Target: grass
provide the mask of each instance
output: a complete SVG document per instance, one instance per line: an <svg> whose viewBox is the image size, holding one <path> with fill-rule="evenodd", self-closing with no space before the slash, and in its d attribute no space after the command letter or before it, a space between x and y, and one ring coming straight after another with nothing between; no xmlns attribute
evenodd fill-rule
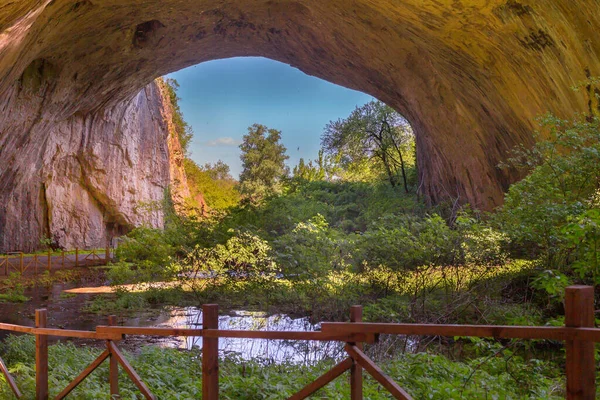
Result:
<svg viewBox="0 0 600 400"><path fill-rule="evenodd" d="M441 355L422 354L405 354L391 360L385 360L378 363L381 368L417 399L559 399L563 394L563 379L558 371L552 364L537 360L524 360L509 353L495 357L478 357L463 362L453 361ZM323 361L313 365L271 364L262 364L256 361L242 361L232 356L220 361L220 393L222 399L279 399L288 397L332 367L333 361ZM153 393L160 399L180 399L199 398L201 394L201 353L195 350L187 351L145 345L138 354L126 353L126 357ZM50 379L50 397L52 398L100 354L101 349L77 346L69 343L49 346ZM7 363L26 399L33 399L35 391L35 375L34 364L35 344L32 336L11 336L5 341L2 351ZM73 399L109 399L108 368L105 362L69 396ZM321 390L314 398L331 399L349 399L348 378L342 376ZM365 398L376 400L392 398L365 373L364 392ZM138 398L139 394L122 369L120 375L121 398ZM0 387L0 397L10 398L8 386L4 383Z"/></svg>
<svg viewBox="0 0 600 400"><path fill-rule="evenodd" d="M0 293L0 302L3 303L22 303L26 302L30 300L30 298L20 293L9 292L7 293Z"/></svg>

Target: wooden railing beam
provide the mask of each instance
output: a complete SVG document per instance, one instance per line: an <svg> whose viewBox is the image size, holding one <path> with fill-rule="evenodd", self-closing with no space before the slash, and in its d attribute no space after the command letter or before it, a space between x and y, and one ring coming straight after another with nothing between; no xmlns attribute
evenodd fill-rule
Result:
<svg viewBox="0 0 600 400"><path fill-rule="evenodd" d="M0 360L0 369L2 372L9 386L17 398L21 398L22 394L19 389L13 377L10 373L6 365L2 359L1 357Z"/></svg>
<svg viewBox="0 0 600 400"><path fill-rule="evenodd" d="M203 339L202 354L202 380L203 400L218 400L219 396L219 371L218 348L218 337L212 338L204 335ZM202 318L204 331L214 330L218 330L218 305L214 304L207 304L202 307L203 313Z"/></svg>
<svg viewBox="0 0 600 400"><path fill-rule="evenodd" d="M36 341L36 400L47 400L48 398L48 335L38 334L37 333L35 343ZM39 309L35 311L35 322L36 328L45 328L47 324L47 309Z"/></svg>
<svg viewBox="0 0 600 400"><path fill-rule="evenodd" d="M326 334L336 334L341 335L353 333L390 334L432 336L463 336L513 339L514 338L526 339L569 340L580 340L600 342L600 329L592 328L579 328L544 326L501 326L479 325L412 324L396 323L355 323L333 322L322 322L321 327L322 332Z"/></svg>
<svg viewBox="0 0 600 400"><path fill-rule="evenodd" d="M111 354L110 358L109 375L109 381L111 400L115 400L119 398L119 392L118 369L118 359ZM114 314L108 317L108 322L110 326L117 325L117 318Z"/></svg>
<svg viewBox="0 0 600 400"><path fill-rule="evenodd" d="M288 400L301 400L305 399L319 390L350 369L353 365L353 360L350 358L348 358L337 364L332 368L324 374L303 388L302 390L291 396Z"/></svg>
<svg viewBox="0 0 600 400"><path fill-rule="evenodd" d="M147 400L156 400L156 398L147 387L143 382L140 377L121 353L120 351L112 341L108 341L108 349L109 347L111 357L115 357L129 376L132 381L138 388Z"/></svg>
<svg viewBox="0 0 600 400"><path fill-rule="evenodd" d="M357 361L353 359L353 364L350 370L350 382L351 400L363 400L363 384L362 367ZM355 323L362 322L362 306L352 306L350 313L350 322ZM350 342L349 345L353 345L362 351L362 343Z"/></svg>
<svg viewBox="0 0 600 400"><path fill-rule="evenodd" d="M567 340L565 345L566 351L566 374L567 400L592 400L596 398L596 391L595 378L596 372L594 355L594 342L590 341L574 340ZM565 295L565 325L568 327L593 327L595 322L594 309L594 288L590 286L571 286L566 288Z"/></svg>
<svg viewBox="0 0 600 400"><path fill-rule="evenodd" d="M411 396L388 376L369 358L359 349L355 346L347 345L345 347L346 352L357 362L362 365L369 374L390 392L396 399L403 400L412 400Z"/></svg>
<svg viewBox="0 0 600 400"><path fill-rule="evenodd" d="M303 340L326 341L356 342L375 343L375 334L351 333L338 334L334 333L327 333L320 331L256 331L234 330L225 330L213 329L206 331L202 329L166 328L126 327L97 326L96 332L100 334L113 335L140 335L163 336L191 336L213 338L235 338L256 339L279 340Z"/></svg>

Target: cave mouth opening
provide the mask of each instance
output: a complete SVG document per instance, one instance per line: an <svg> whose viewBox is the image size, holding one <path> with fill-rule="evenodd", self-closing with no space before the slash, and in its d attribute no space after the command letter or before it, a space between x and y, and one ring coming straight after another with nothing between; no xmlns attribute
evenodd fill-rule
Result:
<svg viewBox="0 0 600 400"><path fill-rule="evenodd" d="M600 4L594 0L564 3L560 8L531 3L525 8L509 7L506 2L479 2L466 7L459 2L407 0L393 2L358 0L349 5L339 1L298 0L280 1L267 0L218 2L207 0L183 2L177 0L119 1L25 0L8 4L0 12L0 159L9 160L0 171L0 231L19 225L18 238L1 238L0 247L34 247L40 234L46 231L37 210L41 209L40 188L44 183L48 200L63 193L75 194L72 199L88 199L93 192L108 210L130 206L121 198L109 203L101 194L110 194L110 185L83 176L60 184L61 179L76 175L78 170L108 170L98 163L109 149L128 148L120 138L137 130L149 132L151 127L141 122L156 120L149 106L155 97L147 85L159 76L207 61L231 57L260 56L286 63L308 74L376 97L404 115L413 125L419 150L420 191L429 204L451 199L488 211L501 204L508 185L519 178L520 173L496 168L514 146L533 144L534 118L549 111L562 116L588 110L585 93L571 91L570 86L586 79L586 69L592 77L600 74L597 65L600 46L594 35L600 25ZM92 146L95 139L90 132L114 132L119 146ZM60 173L47 174L50 159L61 163ZM129 111L133 98L142 111L135 116ZM141 193L149 188L129 188L127 193ZM78 221L67 218L63 222L78 227ZM158 177L159 171L147 171L146 176ZM147 135L145 145L158 140ZM74 161L76 151L86 155ZM135 157L130 151L125 165ZM33 62L29 75L22 75ZM128 170L121 175L136 175Z"/></svg>
<svg viewBox="0 0 600 400"><path fill-rule="evenodd" d="M166 75L162 78L172 85L178 99L178 107L194 135L187 147L188 156L198 164L222 161L229 165L233 176L237 176L241 170L239 145L250 126L259 124L282 131L282 142L288 150L289 159L287 163L291 170L301 161L316 160L320 151L323 131L330 122L347 118L360 107L372 102L383 102L365 93L344 87L323 79L309 75L285 63L263 57L232 57L204 62ZM407 119L398 113L396 119L412 133L412 127Z"/></svg>

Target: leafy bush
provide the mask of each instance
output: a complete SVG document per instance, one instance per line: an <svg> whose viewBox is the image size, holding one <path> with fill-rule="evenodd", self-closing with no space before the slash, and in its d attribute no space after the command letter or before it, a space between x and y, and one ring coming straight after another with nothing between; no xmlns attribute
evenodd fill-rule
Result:
<svg viewBox="0 0 600 400"><path fill-rule="evenodd" d="M509 241L508 235L494 228L479 221L467 212L462 211L456 219L455 224L456 229L460 235L462 255L465 264L470 265L502 265L508 261L508 255L507 248Z"/></svg>
<svg viewBox="0 0 600 400"><path fill-rule="evenodd" d="M123 238L117 249L116 254L119 261L112 269L108 275L117 284L146 281L153 281L172 278L173 272L169 267L174 259L177 252L177 249L168 238L168 231L141 227L133 230Z"/></svg>
<svg viewBox="0 0 600 400"><path fill-rule="evenodd" d="M309 277L322 276L331 270L345 269L351 261L353 235L343 235L335 230L330 228L328 223L322 215L318 214L306 222L299 222L292 231L280 236L273 241L273 246L278 265L287 278L303 279Z"/></svg>
<svg viewBox="0 0 600 400"><path fill-rule="evenodd" d="M516 150L514 156L508 164L530 173L525 179L511 186L497 218L499 225L510 235L511 239L525 248L534 248L545 258L547 265L555 268L564 266L570 262L571 248L568 237L563 229L570 219L576 219L591 209L598 208L598 183L600 179L600 122L598 118L589 119L579 118L572 121L567 121L548 115L542 119L542 130L539 134L540 139L532 149L521 148Z"/></svg>
<svg viewBox="0 0 600 400"><path fill-rule="evenodd" d="M570 218L570 223L563 227L562 232L565 236L566 242L574 252L575 256L575 260L572 265L574 270L581 278L592 282L597 285L600 284L600 209L590 209L580 215Z"/></svg>
<svg viewBox="0 0 600 400"><path fill-rule="evenodd" d="M202 248L198 247L181 263L181 267L187 276L195 277L199 276L208 277L227 277L237 279L258 277L271 275L276 272L276 264L271 255L271 246L264 240L250 232L238 232L224 244L218 244L211 248Z"/></svg>
<svg viewBox="0 0 600 400"><path fill-rule="evenodd" d="M439 215L435 214L424 218L419 218L408 215L400 216L388 215L373 223L372 227L363 234L359 242L362 258L366 265L376 266L383 265L395 270L413 269L423 265L442 265L455 263L457 255L456 249L459 239L456 231L451 230L444 220Z"/></svg>

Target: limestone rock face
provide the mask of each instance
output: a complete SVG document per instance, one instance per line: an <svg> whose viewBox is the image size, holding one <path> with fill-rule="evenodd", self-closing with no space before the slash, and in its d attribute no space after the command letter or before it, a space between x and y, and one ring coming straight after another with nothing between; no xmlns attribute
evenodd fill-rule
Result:
<svg viewBox="0 0 600 400"><path fill-rule="evenodd" d="M190 196L183 170L175 161L181 154L181 147L169 128L171 110L160 85L156 83L149 84L130 100L94 113L73 115L63 120L48 122L29 113L43 114L43 106L49 85L42 70L40 77L40 87L35 93L31 82L22 81L5 107L4 120L17 129L25 129L26 137L4 133L0 142L0 159L7 160L0 168L0 231L0 251L33 250L40 245L40 238L50 237L59 245L67 248L104 246L107 239L140 225L163 227L163 208L170 184L176 206L185 198Z"/></svg>
<svg viewBox="0 0 600 400"><path fill-rule="evenodd" d="M549 111L565 117L577 112L600 113L591 86L577 92L570 88L590 76L600 76L600 2L596 0L237 0L222 2L211 0L0 0L0 151L2 162L0 188L5 203L0 207L0 229L21 229L23 238L39 234L58 205L51 200L46 214L30 205L45 203L41 198L49 192L75 198L89 196L98 204L95 214L112 215L119 225L137 223L132 204L126 206L128 189L137 193L155 191L151 198L158 198L160 176L138 171L136 154L130 144L152 147L156 134L144 128L157 124L154 113L144 107L151 101L151 89L139 91L160 75L204 61L233 56L263 56L291 64L305 72L371 94L393 106L410 120L417 136L420 190L431 203L450 198L489 210L500 203L509 184L519 178L516 172L496 168L515 144L533 144L534 117ZM58 184L60 168L83 177L69 186ZM123 153L120 157L132 166L118 171L104 156ZM148 180L140 187L122 182L143 175ZM54 157L61 162L57 171L44 167ZM46 189L32 184L43 172ZM115 211L114 204L129 208L127 213ZM148 137L128 135L139 129ZM78 156L68 158L76 146ZM145 168L156 168L149 159Z"/></svg>

